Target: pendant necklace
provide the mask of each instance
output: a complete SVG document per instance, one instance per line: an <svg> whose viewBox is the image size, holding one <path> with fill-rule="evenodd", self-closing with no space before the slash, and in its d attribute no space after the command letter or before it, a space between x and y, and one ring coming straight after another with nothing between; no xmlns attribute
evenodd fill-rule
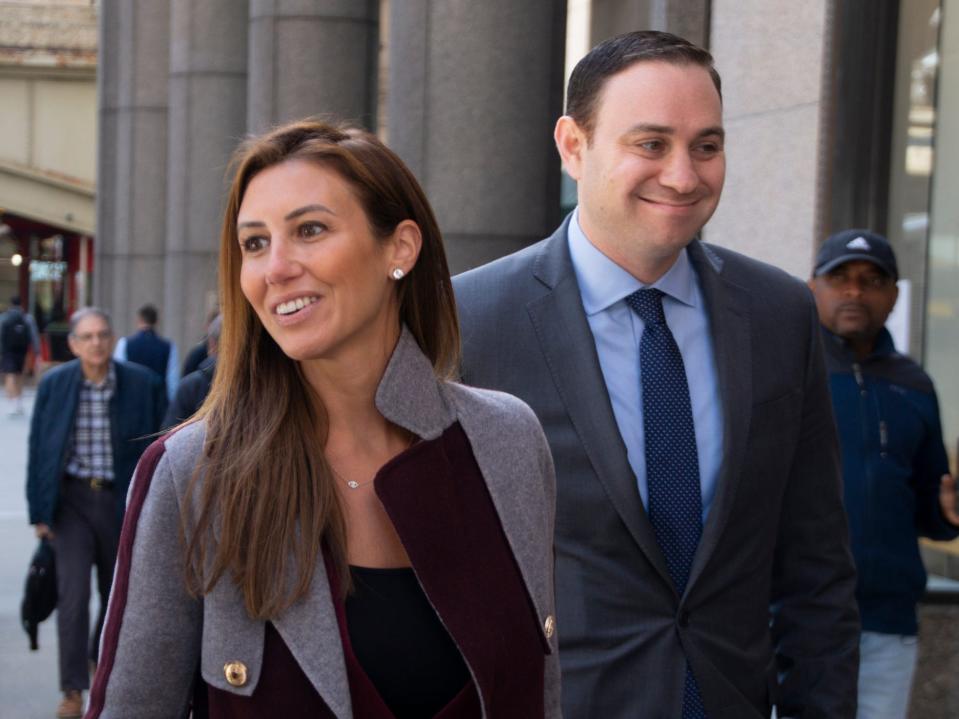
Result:
<svg viewBox="0 0 959 719"><path fill-rule="evenodd" d="M352 490L356 490L373 482L376 478L376 474L370 479L360 482L353 480L348 480L338 473L331 463L328 461L327 463L334 476ZM411 447L416 439L416 435L413 435L403 451L405 451Z"/></svg>

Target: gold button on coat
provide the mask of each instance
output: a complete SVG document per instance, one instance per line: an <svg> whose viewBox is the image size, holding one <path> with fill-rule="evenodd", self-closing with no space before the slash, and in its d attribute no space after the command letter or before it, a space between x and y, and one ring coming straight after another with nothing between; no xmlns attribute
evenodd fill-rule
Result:
<svg viewBox="0 0 959 719"><path fill-rule="evenodd" d="M553 615L548 615L544 623L544 629L545 635L547 639L551 639L555 631L555 620Z"/></svg>
<svg viewBox="0 0 959 719"><path fill-rule="evenodd" d="M234 661L224 665L224 671L227 682L232 686L244 686L247 682L247 668L242 662Z"/></svg>

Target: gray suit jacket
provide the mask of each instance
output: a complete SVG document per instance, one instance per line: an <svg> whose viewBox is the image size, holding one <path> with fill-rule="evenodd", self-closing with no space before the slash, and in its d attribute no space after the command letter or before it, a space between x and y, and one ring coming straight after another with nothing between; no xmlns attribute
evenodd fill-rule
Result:
<svg viewBox="0 0 959 719"><path fill-rule="evenodd" d="M677 596L642 502L611 407L568 251L567 220L551 238L454 279L464 342L463 379L469 384L508 391L530 403L545 428L557 468L557 592L565 716L572 718L676 717L680 715L686 656L694 669L710 719L769 716L771 703L778 700L779 715L839 718L855 715L859 624L854 595L855 582L841 497L838 450L814 304L804 284L778 270L727 250L693 242L688 249L708 306L724 415L724 456L718 486L684 596Z"/></svg>
<svg viewBox="0 0 959 719"><path fill-rule="evenodd" d="M91 698L91 718L130 717L165 719L185 717L198 660L204 681L223 691L249 696L257 686L263 661L264 622L249 618L241 594L230 579L221 580L202 600L188 596L183 583L183 550L179 536L181 513L187 504L186 489L204 445L204 423L189 425L154 445L144 458L134 481L104 636L101 663ZM469 441L538 618L542 640L551 650L544 658L545 717L555 719L560 716L558 651L554 626L553 547L555 485L551 457L540 426L530 409L516 398L497 392L480 391L437 380L430 364L405 328L376 393L376 406L386 418L426 440L435 439L458 420ZM319 560L308 595L272 623L321 697L337 717L350 719L353 714L340 636L323 559ZM224 664L241 660L247 669L247 682L233 687L225 677Z"/></svg>

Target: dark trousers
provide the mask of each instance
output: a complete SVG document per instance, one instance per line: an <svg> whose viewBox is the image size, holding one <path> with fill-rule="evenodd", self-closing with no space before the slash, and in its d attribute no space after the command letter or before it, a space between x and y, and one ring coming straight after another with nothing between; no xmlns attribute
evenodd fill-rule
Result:
<svg viewBox="0 0 959 719"><path fill-rule="evenodd" d="M84 690L89 688L89 660L97 657L99 640L112 581L118 546L120 528L115 497L111 489L94 489L82 480L66 478L61 482L59 503L53 526L58 590L57 610L60 680L61 690ZM89 609L91 582L91 566L96 566L100 608L96 629L91 639Z"/></svg>

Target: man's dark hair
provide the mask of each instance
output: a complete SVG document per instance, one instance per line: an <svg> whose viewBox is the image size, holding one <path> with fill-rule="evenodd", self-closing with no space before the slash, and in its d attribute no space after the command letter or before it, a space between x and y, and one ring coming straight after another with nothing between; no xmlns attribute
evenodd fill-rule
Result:
<svg viewBox="0 0 959 719"><path fill-rule="evenodd" d="M14 306L21 306L21 299L19 295L13 295L10 299L10 304Z"/></svg>
<svg viewBox="0 0 959 719"><path fill-rule="evenodd" d="M566 112L586 134L591 140L599 97L607 79L638 62L647 61L657 61L680 65L698 65L707 70L721 98L721 79L713 64L713 58L709 52L676 35L658 31L635 31L608 39L595 47L576 64L568 83Z"/></svg>
<svg viewBox="0 0 959 719"><path fill-rule="evenodd" d="M147 304L138 309L138 316L143 322L151 327L156 326L158 319L158 312L155 306L151 304Z"/></svg>

